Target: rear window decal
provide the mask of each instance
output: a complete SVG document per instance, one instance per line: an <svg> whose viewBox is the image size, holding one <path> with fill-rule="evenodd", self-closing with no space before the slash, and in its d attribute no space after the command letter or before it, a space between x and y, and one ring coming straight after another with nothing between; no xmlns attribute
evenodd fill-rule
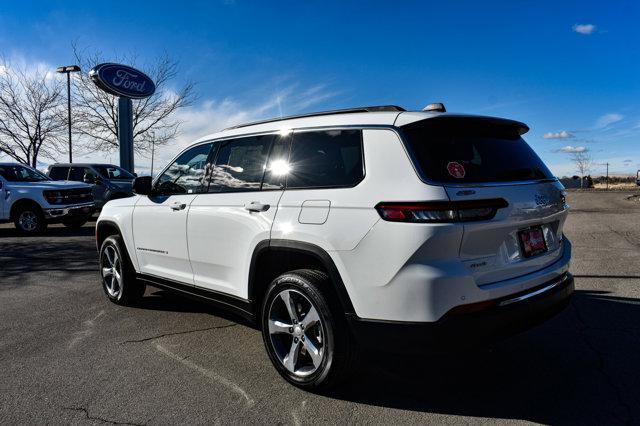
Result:
<svg viewBox="0 0 640 426"><path fill-rule="evenodd" d="M455 178L460 179L464 178L466 173L465 169L463 165L459 163L454 161L455 162L449 162L447 165L447 170L449 174L450 175Z"/></svg>

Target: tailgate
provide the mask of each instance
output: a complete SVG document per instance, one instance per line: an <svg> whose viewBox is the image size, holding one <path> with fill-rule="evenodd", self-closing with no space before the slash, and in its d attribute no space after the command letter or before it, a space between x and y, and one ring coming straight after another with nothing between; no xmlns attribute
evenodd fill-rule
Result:
<svg viewBox="0 0 640 426"><path fill-rule="evenodd" d="M557 181L536 183L486 186L444 186L451 200L474 200L502 198L508 202L508 207L499 209L495 217L490 220L475 222L465 222L460 250L460 258L475 278L478 286L512 278L539 270L551 264L561 256L563 227L567 214L562 185ZM524 246L529 235L541 236L544 240L544 249L531 253Z"/></svg>

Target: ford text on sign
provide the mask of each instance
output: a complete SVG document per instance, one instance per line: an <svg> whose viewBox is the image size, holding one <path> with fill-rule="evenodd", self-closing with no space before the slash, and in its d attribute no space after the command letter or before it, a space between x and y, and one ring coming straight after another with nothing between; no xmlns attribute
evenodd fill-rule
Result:
<svg viewBox="0 0 640 426"><path fill-rule="evenodd" d="M107 92L117 96L122 96L134 99L138 99L145 98L152 95L155 91L155 84L148 76L140 71L126 65L111 63L104 63L96 66L88 73L90 77L98 87Z"/></svg>

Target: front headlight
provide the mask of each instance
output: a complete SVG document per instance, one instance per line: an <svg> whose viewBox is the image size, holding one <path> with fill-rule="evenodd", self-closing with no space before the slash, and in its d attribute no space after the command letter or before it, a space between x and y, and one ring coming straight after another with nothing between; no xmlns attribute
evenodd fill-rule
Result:
<svg viewBox="0 0 640 426"><path fill-rule="evenodd" d="M43 195L49 204L62 204L63 200L63 197L60 191L43 191Z"/></svg>

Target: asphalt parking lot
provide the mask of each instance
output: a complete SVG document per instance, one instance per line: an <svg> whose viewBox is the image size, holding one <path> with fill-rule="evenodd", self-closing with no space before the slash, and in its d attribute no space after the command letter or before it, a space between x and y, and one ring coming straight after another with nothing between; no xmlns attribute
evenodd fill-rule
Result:
<svg viewBox="0 0 640 426"><path fill-rule="evenodd" d="M366 359L358 376L348 384L321 395L303 392L283 382L269 363L258 331L215 309L150 287L139 307L120 307L107 302L100 286L92 223L75 232L56 225L43 237L19 238L9 225L0 225L0 423L146 424L165 423L369 423L382 424L516 422L609 424L640 423L640 202L627 200L628 193L571 193L568 199L573 208L564 231L573 242L574 258L572 265L577 291L570 307L547 324L492 346L447 356L383 357Z"/></svg>

